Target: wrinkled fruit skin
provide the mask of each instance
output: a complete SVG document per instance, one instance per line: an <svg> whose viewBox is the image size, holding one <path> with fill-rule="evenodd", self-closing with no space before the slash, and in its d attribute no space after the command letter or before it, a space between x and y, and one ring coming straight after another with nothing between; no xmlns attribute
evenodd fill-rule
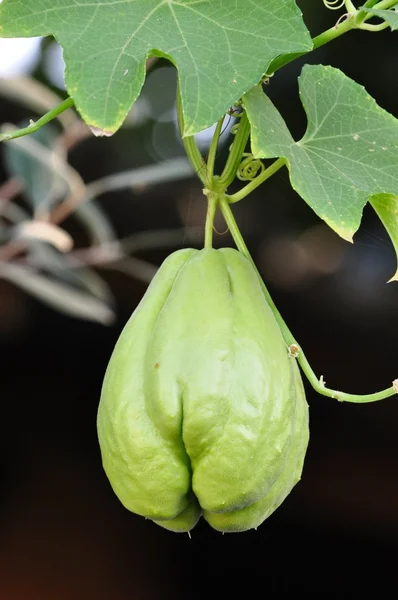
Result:
<svg viewBox="0 0 398 600"><path fill-rule="evenodd" d="M117 496L126 508L147 518L172 531L190 531L202 515L214 529L224 532L238 532L257 527L280 505L300 478L309 437L308 410L301 378L295 359L290 357L279 328L265 300L257 274L247 259L234 249L186 249L175 252L163 263L139 305L126 325L116 345L104 379L97 424L104 469Z"/></svg>

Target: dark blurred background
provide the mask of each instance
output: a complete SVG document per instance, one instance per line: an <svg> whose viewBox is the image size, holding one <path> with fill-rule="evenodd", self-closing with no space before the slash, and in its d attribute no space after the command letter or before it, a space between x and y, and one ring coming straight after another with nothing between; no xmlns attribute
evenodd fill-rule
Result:
<svg viewBox="0 0 398 600"><path fill-rule="evenodd" d="M1 425L0 448L0 600L108 600L184 598L205 598L212 590L213 577L222 577L225 588L229 582L262 580L264 597L286 598L296 591L331 598L387 597L387 585L394 585L398 551L398 406L396 398L365 405L344 404L319 396L307 387L311 421L311 437L302 480L275 514L255 532L221 535L202 522L188 535L171 533L125 510L114 495L102 470L95 423L103 374L119 332L146 290L146 281L117 270L97 268L114 296L116 320L109 326L70 317L47 306L12 283L0 279ZM284 170L233 209L241 230L280 311L304 349L317 375L323 374L329 387L365 394L387 387L397 377L398 283L386 283L397 269L392 244L371 207L365 209L361 228L352 245L340 239L320 221L290 187ZM105 175L183 155L173 120L174 73L165 61L155 64L143 92L141 117L109 139L88 138L71 150L69 160L87 183ZM123 190L101 195L98 201L121 239L131 233L183 228L189 231L204 224L205 199L194 177L137 190ZM306 62L332 64L366 87L381 106L398 116L397 33L353 32L314 52ZM297 139L305 130L305 118L296 90L302 59L278 72L269 91ZM299 3L313 36L333 24L339 15L312 1ZM170 251L192 244L201 247L201 233L181 237L181 243L137 252L136 257L158 266ZM56 80L49 77L49 55L57 52L48 39L42 43L33 76L57 90ZM0 96L0 122L17 123L34 115L19 104ZM62 224L80 247L87 242L73 215ZM215 245L234 245L220 218ZM0 165L0 184L8 179L4 161ZM220 150L220 165L225 157L227 142Z"/></svg>

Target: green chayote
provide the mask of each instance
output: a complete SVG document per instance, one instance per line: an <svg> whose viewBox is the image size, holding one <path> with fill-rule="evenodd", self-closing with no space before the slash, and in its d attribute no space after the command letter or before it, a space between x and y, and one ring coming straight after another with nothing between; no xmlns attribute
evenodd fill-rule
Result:
<svg viewBox="0 0 398 600"><path fill-rule="evenodd" d="M308 441L308 409L300 374L294 358L290 357L280 330L264 297L257 274L247 259L235 249L186 249L175 252L163 263L141 302L126 325L115 347L105 375L98 414L98 432L104 469L117 496L126 508L147 518L172 531L189 531L202 515L214 529L225 532L244 531L258 526L280 505L300 478Z"/></svg>

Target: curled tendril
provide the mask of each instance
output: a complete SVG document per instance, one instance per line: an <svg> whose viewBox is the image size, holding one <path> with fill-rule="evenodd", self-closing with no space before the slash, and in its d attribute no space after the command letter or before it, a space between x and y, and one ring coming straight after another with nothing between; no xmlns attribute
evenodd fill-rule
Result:
<svg viewBox="0 0 398 600"><path fill-rule="evenodd" d="M252 154L246 153L242 156L245 156L244 160L240 164L237 173L237 178L243 181L248 181L252 180L265 170L265 167L261 160L254 158Z"/></svg>
<svg viewBox="0 0 398 600"><path fill-rule="evenodd" d="M262 78L261 80L261 84L268 85L270 82L270 78L274 76L274 73L265 73Z"/></svg>
<svg viewBox="0 0 398 600"><path fill-rule="evenodd" d="M242 101L237 101L239 102L235 102L233 106L231 106L227 112L228 115L232 117L237 119L241 117L243 113L242 106ZM231 131L231 133L236 133L236 131L234 132Z"/></svg>
<svg viewBox="0 0 398 600"><path fill-rule="evenodd" d="M228 115L233 118L238 119L242 117L243 112L233 108L232 106L227 112ZM236 133L235 131L234 133Z"/></svg>
<svg viewBox="0 0 398 600"><path fill-rule="evenodd" d="M331 10L339 10L345 6L345 0L323 0L325 7Z"/></svg>

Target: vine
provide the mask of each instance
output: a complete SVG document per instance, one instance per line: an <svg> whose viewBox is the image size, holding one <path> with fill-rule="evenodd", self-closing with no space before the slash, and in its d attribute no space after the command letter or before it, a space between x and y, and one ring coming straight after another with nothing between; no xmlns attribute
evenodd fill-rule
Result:
<svg viewBox="0 0 398 600"><path fill-rule="evenodd" d="M213 242L214 218L219 207L238 249L251 262L257 273L267 302L271 309L280 328L292 358L296 358L312 387L319 393L342 401L357 402L371 402L383 399L397 393L398 385L396 379L391 387L373 394L361 395L349 394L327 388L322 378L316 377L304 353L287 326L275 305L258 271L245 243L231 210L231 205L242 200L287 164L286 158L280 157L267 167L247 149L251 128L247 113L240 99L226 114L238 121L231 129L233 139L225 162L220 174L216 174L216 161L220 139L226 115L222 115L215 127L207 158L203 157L196 142L194 135L183 135L186 130L180 90L178 86L176 99L178 122L183 144L188 158L196 174L202 183L208 204L205 227L204 244L205 248L212 248ZM387 22L369 23L374 17L367 9L387 10L398 5L398 0L368 0L358 9L351 0L322 0L327 9L335 11L342 9L346 11L333 26L312 39L312 51L353 30L362 30L375 33L388 27ZM75 101L71 98L67 98L56 107L48 112L36 122L31 122L29 126L19 130L0 133L0 141L9 141L35 132L73 106ZM309 52L281 54L272 61L261 81L265 83L281 68ZM234 193L228 194L228 188L236 179L247 183Z"/></svg>
<svg viewBox="0 0 398 600"><path fill-rule="evenodd" d="M303 351L286 324L283 318L277 308L261 276L244 240L231 210L228 200L224 197L219 200L220 209L227 224L236 245L239 250L251 263L257 274L267 302L273 313L288 347L290 356L298 361L308 381L315 391L322 395L335 399L342 402L344 401L354 403L367 403L385 399L398 393L398 380L395 380L389 388L372 394L360 395L347 393L333 389L327 388L323 377L318 378L311 367Z"/></svg>
<svg viewBox="0 0 398 600"><path fill-rule="evenodd" d="M217 208L219 207L236 245L238 249L250 261L258 276L267 302L271 309L280 328L292 358L297 360L308 381L315 391L322 395L342 401L357 403L375 402L389 397L398 393L398 380L394 380L391 386L379 392L362 395L348 393L326 387L323 377L318 378L311 367L303 351L286 324L278 310L251 256L231 210L230 205L243 199L286 164L285 158L279 158L266 169L261 160L254 158L252 154L245 151L250 134L250 125L245 111L239 102L239 123L233 126L231 133L235 138L230 148L226 163L220 176L214 175L215 159L223 122L223 118L219 120L211 143L206 170L207 175L204 193L208 196L208 207L205 231L205 247L212 247L213 223ZM353 29L364 29L377 32L387 25L372 25L364 23L372 16L364 10L357 10L350 0L343 2L324 0L325 5L331 9L336 10L345 6L348 12L346 19L313 39L314 49L329 42ZM199 151L193 138L185 139L184 143L189 159L197 172L204 159L198 159ZM269 70L271 74L301 55L281 56L272 63ZM230 195L226 193L229 186L236 178L242 181L250 181L241 190ZM376 2L369 0L362 8L392 6L398 2ZM179 120L180 130L184 131L182 110L179 110ZM235 114L234 110L229 114Z"/></svg>

